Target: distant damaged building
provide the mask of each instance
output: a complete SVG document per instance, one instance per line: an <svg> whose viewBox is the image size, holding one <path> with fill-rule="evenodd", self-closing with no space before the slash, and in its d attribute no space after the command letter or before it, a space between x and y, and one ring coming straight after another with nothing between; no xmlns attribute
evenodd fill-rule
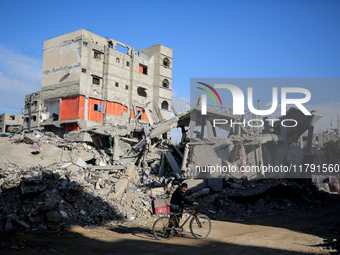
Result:
<svg viewBox="0 0 340 255"><path fill-rule="evenodd" d="M45 112L47 108L42 106L42 102L40 96L40 91L38 91L25 96L25 103L23 111L24 116L23 127L24 131L31 131L35 129L40 129L41 127L41 122L44 116L43 112ZM46 117L46 112L45 115Z"/></svg>
<svg viewBox="0 0 340 255"><path fill-rule="evenodd" d="M136 50L130 46L112 39L104 38L82 29L77 31L45 41L44 48L42 83L40 98L46 111L41 114L40 126L47 130L53 131L61 135L67 132L102 124L116 123L123 124L137 118L141 121L156 121L170 118L171 112L172 66L172 50L162 45L158 44L142 50ZM28 123L26 127L34 128L37 124Z"/></svg>
<svg viewBox="0 0 340 255"><path fill-rule="evenodd" d="M0 132L10 132L17 133L21 132L23 128L22 123L23 125L23 115L19 114L16 114L4 113L0 115Z"/></svg>
<svg viewBox="0 0 340 255"><path fill-rule="evenodd" d="M208 109L206 117L200 114L201 108L195 107L190 112L177 116L179 119L178 126L188 128L185 134L189 140L183 152L183 160L181 166L184 176L196 178L206 178L228 176L254 178L264 177L275 178L283 177L288 178L299 178L306 177L304 169L298 168L304 162L313 163L313 154L309 158L310 150L303 151L299 146L293 146L302 134L308 131L310 137L313 138L313 126L322 116L314 113L310 116L306 116L299 110L295 108L290 108L285 116L276 121L271 128L260 129L256 128L249 129L241 125L242 121L238 120L236 116L223 111L218 111L215 109ZM278 124L284 120L298 120L293 127L284 127ZM229 124L216 126L212 123L214 118L227 119ZM307 140L307 148L312 147L312 139ZM291 165L294 169L288 169ZM269 170L268 166L273 166ZM234 122L238 124L231 125Z"/></svg>

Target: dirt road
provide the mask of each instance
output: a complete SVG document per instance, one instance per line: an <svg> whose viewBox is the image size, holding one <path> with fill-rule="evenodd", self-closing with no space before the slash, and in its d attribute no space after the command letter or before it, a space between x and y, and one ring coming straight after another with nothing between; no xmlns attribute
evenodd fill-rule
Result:
<svg viewBox="0 0 340 255"><path fill-rule="evenodd" d="M200 240L193 237L187 228L184 237L174 237L168 241L159 241L154 238L151 231L153 221L148 222L143 226L138 226L131 221L114 227L99 227L91 229L87 229L75 226L62 234L51 233L29 234L22 234L12 237L13 244L11 251L2 251L2 254L56 254L60 253L69 254L195 254L323 254L338 254L336 251L322 245L325 239L331 239L335 236L339 236L340 224L335 207L320 211L316 210L302 213L297 210L254 217L243 217L225 220L214 220L211 234L207 238Z"/></svg>

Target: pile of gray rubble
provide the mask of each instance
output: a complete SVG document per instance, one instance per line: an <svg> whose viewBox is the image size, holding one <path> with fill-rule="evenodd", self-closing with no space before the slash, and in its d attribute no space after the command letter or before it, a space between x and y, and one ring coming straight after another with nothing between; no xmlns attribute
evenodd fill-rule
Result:
<svg viewBox="0 0 340 255"><path fill-rule="evenodd" d="M188 195L199 202L201 211L207 214L214 219L221 219L228 216L253 215L281 210L292 207L314 207L320 205L325 193L320 193L304 179L299 181L272 179L245 179L227 175L216 178L185 178L195 158L201 160L197 155L203 155L208 151L216 150L219 157L224 159L222 164L240 165L239 148L243 140L248 164L257 164L257 156L261 151L261 145L266 144L272 152L274 147L283 151L287 146L280 145L280 138L275 134L267 134L247 137L242 139L237 135L223 140L211 137L207 142L203 137L189 140L184 138L180 144L173 143L169 137L170 130L182 124L182 132L185 138L188 116L183 116L151 125L106 125L70 132L62 138L50 132L35 132L27 134L18 134L0 137L0 230L6 232L21 230L26 231L49 230L57 231L66 229L71 225L78 225L87 227L106 224L116 224L121 221L134 221L142 224L153 216L152 200L169 197L181 181L187 182L189 186ZM293 158L287 152L285 158Z"/></svg>

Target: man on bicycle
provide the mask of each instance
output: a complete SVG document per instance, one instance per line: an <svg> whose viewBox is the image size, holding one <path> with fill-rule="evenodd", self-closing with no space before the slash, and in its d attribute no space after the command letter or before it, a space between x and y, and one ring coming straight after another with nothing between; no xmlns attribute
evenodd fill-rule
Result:
<svg viewBox="0 0 340 255"><path fill-rule="evenodd" d="M199 204L196 202L192 201L184 196L184 194L187 190L188 189L188 185L185 183L184 183L176 189L171 198L170 202L170 206L171 212L177 213L181 213L183 212L184 204L192 205ZM175 226L173 227L178 227L180 222L181 217L182 215L179 216L179 215L174 217L175 223L174 221Z"/></svg>

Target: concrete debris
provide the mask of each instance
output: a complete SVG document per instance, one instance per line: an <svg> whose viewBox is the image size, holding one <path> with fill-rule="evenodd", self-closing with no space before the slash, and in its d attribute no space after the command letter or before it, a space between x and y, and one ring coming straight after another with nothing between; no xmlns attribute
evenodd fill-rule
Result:
<svg viewBox="0 0 340 255"><path fill-rule="evenodd" d="M210 193L210 189L208 188L204 188L192 194L191 197L195 199L202 196L207 195Z"/></svg>
<svg viewBox="0 0 340 255"><path fill-rule="evenodd" d="M169 198L174 190L182 182L188 183L189 188L187 195L196 200L201 205L201 211L214 218L223 217L227 215L250 215L258 213L267 213L303 203L314 204L319 202L314 189L293 181L281 181L277 179L258 179L259 175L224 175L211 173L198 176L193 173L193 166L204 165L208 166L219 165L224 166L259 165L269 162L276 164L299 164L306 155L301 148L291 143L296 137L293 131L285 132L291 138L287 140L277 133L267 133L252 135L246 134L244 129L232 131L229 126L230 135L223 139L217 137L208 120L200 121L207 124L209 137L205 138L203 134L193 137L194 133L185 129L194 127L195 118L188 119L188 114L179 114L175 118L150 125L142 125L136 121L124 126L108 124L70 132L62 138L50 132L36 132L28 134L14 134L0 138L0 149L3 153L0 157L0 230L8 232L20 230L50 230L57 231L65 229L69 224L77 224L83 226L92 226L102 224L112 224L121 220L137 221L153 217L152 200ZM321 183L326 191L339 192L339 179L327 176L315 178L314 183ZM181 144L174 144L168 137L170 129L177 126L181 127L183 136ZM307 124L299 127L299 134L308 128ZM40 154L32 155L29 148L37 150Z"/></svg>
<svg viewBox="0 0 340 255"><path fill-rule="evenodd" d="M54 135L50 132L31 133L24 136L18 134L7 137L0 137L0 147L4 152L1 157L0 174L0 212L1 216L0 228L5 231L15 231L19 229L40 230L61 230L69 224L78 224L82 226L92 226L124 219L129 220L137 220L145 218L150 218L153 214L150 197L163 197L173 181L180 179L180 169L178 165L176 173L171 170L169 162L165 160L167 153L172 150L172 164L179 164L175 161L181 157L169 140L158 137L154 134L167 133L176 122L172 120L169 124L128 128L117 126L113 126L94 128L69 133L66 140ZM27 143L40 152L38 157L28 153ZM90 138L91 142L81 139ZM159 177L159 171L164 173ZM10 151L6 148L11 147Z"/></svg>

